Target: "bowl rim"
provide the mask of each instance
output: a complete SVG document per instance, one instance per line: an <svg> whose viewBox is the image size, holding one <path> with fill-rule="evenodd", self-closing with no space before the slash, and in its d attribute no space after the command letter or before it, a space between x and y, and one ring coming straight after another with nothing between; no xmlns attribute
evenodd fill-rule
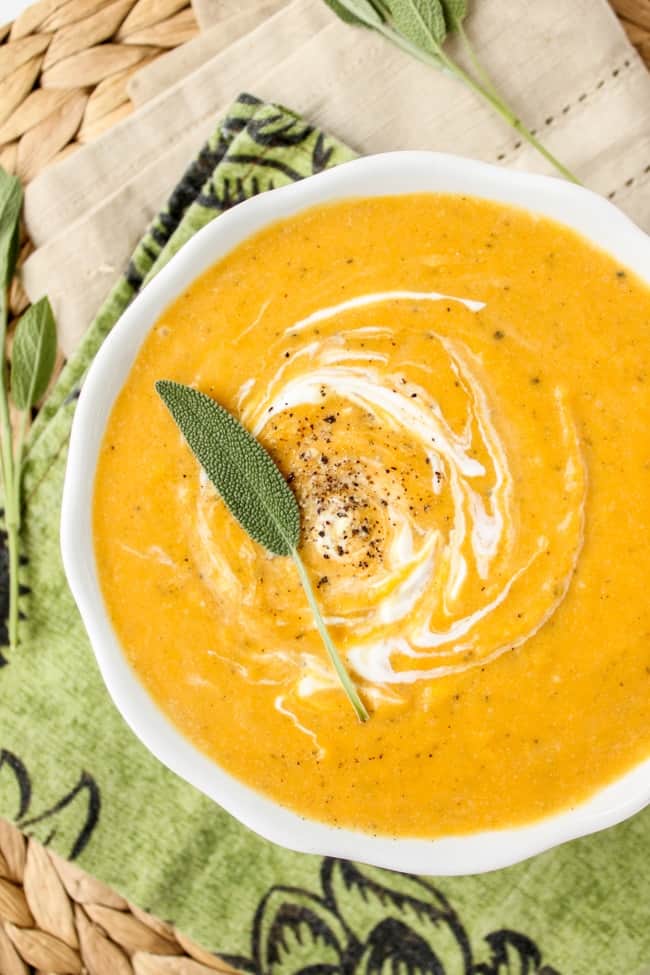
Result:
<svg viewBox="0 0 650 975"><path fill-rule="evenodd" d="M299 852L353 859L393 870L437 876L475 874L506 867L572 839L615 825L650 804L650 757L575 806L522 826L429 839L389 838L331 826L301 816L237 780L185 739L150 697L127 662L111 623L102 597L96 569L92 532L92 501L97 460L108 415L144 339L161 312L199 275L257 230L307 208L334 200L424 192L455 193L497 201L554 219L574 229L650 283L650 238L608 201L587 189L552 177L509 170L455 155L425 151L400 151L363 157L243 202L201 228L135 298L103 342L86 375L73 419L61 509L61 548L65 574L87 630L102 677L117 709L132 730L157 759L263 838Z"/></svg>

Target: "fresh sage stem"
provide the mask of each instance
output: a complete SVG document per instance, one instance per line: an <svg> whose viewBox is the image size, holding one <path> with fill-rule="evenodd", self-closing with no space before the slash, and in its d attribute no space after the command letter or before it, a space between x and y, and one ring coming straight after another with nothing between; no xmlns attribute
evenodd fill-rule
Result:
<svg viewBox="0 0 650 975"><path fill-rule="evenodd" d="M342 686L350 701L358 718L362 722L368 720L369 715L348 673L343 665L339 655L333 643L321 614L309 576L297 550L294 548L291 554L297 569L300 580L313 614L317 629Z"/></svg>
<svg viewBox="0 0 650 975"><path fill-rule="evenodd" d="M476 81L451 59L444 55L445 61L449 66L450 71L491 105L511 126L517 132L568 181L581 185L581 181L543 145L523 122L511 109L495 88L486 72L482 72L487 81L487 85ZM474 63L479 64L478 60L474 54Z"/></svg>
<svg viewBox="0 0 650 975"><path fill-rule="evenodd" d="M444 64L452 74L473 90L492 106L496 112L508 122L512 128L516 131L567 180L581 186L581 181L543 145L507 104L490 81L488 87L473 78L441 50L440 55ZM474 55L474 61L478 60Z"/></svg>
<svg viewBox="0 0 650 975"><path fill-rule="evenodd" d="M498 92L493 82L482 63L478 57L469 39L462 23L460 20L454 20L453 24L453 28L458 34L461 40L463 47L474 70L480 82L484 88L492 92L492 94L498 97Z"/></svg>
<svg viewBox="0 0 650 975"><path fill-rule="evenodd" d="M439 47L437 53L433 56L413 45L388 26L376 29L403 50L429 66L446 69L448 73L463 83L487 102L516 131L566 179L580 186L582 182L542 144L507 104L489 78L485 69L481 67L480 72L484 80L482 84L471 76ZM471 58L476 68L480 63L463 30L467 47L473 52Z"/></svg>

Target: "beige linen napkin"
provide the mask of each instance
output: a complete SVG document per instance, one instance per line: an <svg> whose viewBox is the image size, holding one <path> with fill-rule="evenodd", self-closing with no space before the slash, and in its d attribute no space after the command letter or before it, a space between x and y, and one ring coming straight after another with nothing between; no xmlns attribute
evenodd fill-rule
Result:
<svg viewBox="0 0 650 975"><path fill-rule="evenodd" d="M256 27L264 20L287 4L287 0L256 0L255 5L238 13L221 17L191 41L169 52L166 56L157 58L134 75L127 86L129 95L133 103L138 107L184 77Z"/></svg>
<svg viewBox="0 0 650 975"><path fill-rule="evenodd" d="M192 5L198 24L202 31L206 30L221 21L244 11L254 10L257 5L257 0L192 0Z"/></svg>
<svg viewBox="0 0 650 975"><path fill-rule="evenodd" d="M428 148L461 153L516 168L551 171L544 161L469 91L454 80L405 56L377 35L341 24L321 0L295 0L259 22L256 28L219 51L220 41L210 38L216 53L204 62L205 47L184 54L194 71L178 79L177 52L160 62L159 74L143 79L143 107L97 141L40 175L26 191L26 219L37 249L24 266L24 283L31 298L48 291L58 316L64 349L69 353L125 263L146 222L156 212L189 157L213 127L216 117L242 88L251 90L261 97L289 105L363 153L400 148ZM629 43L605 0L544 1L475 0L467 28L485 64L513 105L553 151L592 188L613 199L642 226L650 230L650 76ZM233 16L233 3L223 7L223 31ZM237 18L250 15L250 8L237 5Z"/></svg>

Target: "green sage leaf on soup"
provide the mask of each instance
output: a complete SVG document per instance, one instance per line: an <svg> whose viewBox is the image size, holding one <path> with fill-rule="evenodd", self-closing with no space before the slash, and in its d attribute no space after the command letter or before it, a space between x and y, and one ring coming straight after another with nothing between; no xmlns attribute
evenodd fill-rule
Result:
<svg viewBox="0 0 650 975"><path fill-rule="evenodd" d="M42 398L51 379L55 364L57 347L56 327L51 307L45 296L30 307L21 318L16 329L12 352L11 379L11 395L16 406L22 410L30 409Z"/></svg>
<svg viewBox="0 0 650 975"><path fill-rule="evenodd" d="M270 455L254 436L229 412L208 396L191 387L167 380L156 381L156 389L175 421L189 446L232 514L251 537L276 555L289 556L297 546L300 535L300 513L296 498Z"/></svg>

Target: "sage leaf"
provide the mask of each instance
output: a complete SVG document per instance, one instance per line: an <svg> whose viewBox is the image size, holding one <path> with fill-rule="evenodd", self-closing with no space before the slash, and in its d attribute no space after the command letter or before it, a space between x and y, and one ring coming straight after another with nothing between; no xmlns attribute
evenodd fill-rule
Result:
<svg viewBox="0 0 650 975"><path fill-rule="evenodd" d="M19 220L23 196L20 182L17 178L9 174L0 166L0 283L5 289L13 278L18 250Z"/></svg>
<svg viewBox="0 0 650 975"><path fill-rule="evenodd" d="M433 55L438 55L447 34L447 27L442 6L439 0L389 0L389 7L394 26L403 37L419 49Z"/></svg>
<svg viewBox="0 0 650 975"><path fill-rule="evenodd" d="M462 22L467 14L467 0L440 0L444 15L448 32L453 32Z"/></svg>
<svg viewBox="0 0 650 975"><path fill-rule="evenodd" d="M57 344L56 327L51 307L45 296L30 307L21 318L16 329L12 353L11 380L11 394L15 404L20 410L28 410L38 402L44 394L52 375L56 358Z"/></svg>
<svg viewBox="0 0 650 975"><path fill-rule="evenodd" d="M343 688L359 720L368 720L368 713L332 641L320 612L309 576L297 550L300 537L300 511L296 498L270 455L253 435L230 413L209 397L194 388L168 380L158 380L154 386L192 451L230 511L249 536L276 555L292 557L315 620L316 627Z"/></svg>
<svg viewBox="0 0 650 975"><path fill-rule="evenodd" d="M255 437L229 412L208 396L191 387L167 380L156 381L156 389L181 431L189 446L232 514L251 537L276 555L289 556L298 543L300 534L300 513L296 498L272 458Z"/></svg>
<svg viewBox="0 0 650 975"><path fill-rule="evenodd" d="M326 4L335 12L340 19L347 23L359 26L375 28L380 26L383 21L382 17L378 11L369 0L325 0Z"/></svg>

